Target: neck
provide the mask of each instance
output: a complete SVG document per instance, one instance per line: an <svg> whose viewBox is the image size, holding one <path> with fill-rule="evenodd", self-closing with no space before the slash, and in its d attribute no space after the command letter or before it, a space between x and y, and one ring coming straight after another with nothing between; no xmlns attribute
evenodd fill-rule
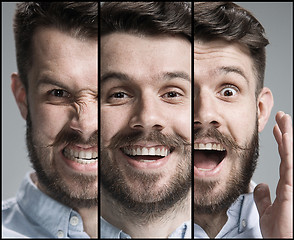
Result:
<svg viewBox="0 0 294 240"><path fill-rule="evenodd" d="M77 209L77 211L81 216L83 220L84 231L92 238L98 238L98 207L94 207L90 208L83 208Z"/></svg>
<svg viewBox="0 0 294 240"><path fill-rule="evenodd" d="M194 212L194 223L200 226L206 233L210 238L215 238L222 228L226 222L227 221L227 217L226 210L216 214L199 214L196 212Z"/></svg>
<svg viewBox="0 0 294 240"><path fill-rule="evenodd" d="M161 215L157 216L151 213L149 215L151 216L145 216L143 221L141 215L132 213L127 209L121 206L118 202L111 198L108 194L103 192L101 195L101 214L103 218L117 228L122 230L133 238L166 238L182 224L186 221L189 221L191 218L191 191L187 196L187 197L171 209L170 209Z"/></svg>

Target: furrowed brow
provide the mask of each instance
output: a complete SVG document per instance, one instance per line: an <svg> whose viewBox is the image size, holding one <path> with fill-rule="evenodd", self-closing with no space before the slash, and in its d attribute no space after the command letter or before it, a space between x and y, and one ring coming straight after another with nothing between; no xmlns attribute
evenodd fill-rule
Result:
<svg viewBox="0 0 294 240"><path fill-rule="evenodd" d="M69 87L64 84L48 76L43 76L38 80L37 85L38 88L41 85L53 85L61 88L66 89Z"/></svg>

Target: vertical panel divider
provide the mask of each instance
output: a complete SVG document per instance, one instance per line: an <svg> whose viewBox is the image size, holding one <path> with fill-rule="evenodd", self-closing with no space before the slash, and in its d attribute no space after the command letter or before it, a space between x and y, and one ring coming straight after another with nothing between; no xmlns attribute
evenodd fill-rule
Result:
<svg viewBox="0 0 294 240"><path fill-rule="evenodd" d="M101 108L100 102L101 103L100 99L101 93L100 80L99 82L100 74L100 49L101 45L100 32L100 26L101 26L100 22L101 18L100 19L101 2L99 2L98 7L98 52L98 62L97 60L98 68L98 74L97 78L98 84L98 112L97 110L98 116L98 141L98 239L102 238L101 237L100 228L100 211L101 213L100 204L101 200L100 187L100 175L101 177L100 170L100 159L101 161L100 151L101 147L100 146L101 142L100 139L101 135L101 131L100 126L101 126L100 122L101 110L100 112Z"/></svg>
<svg viewBox="0 0 294 240"><path fill-rule="evenodd" d="M191 142L191 158L192 162L191 173L191 237L193 240L194 236L194 156L193 152L194 148L194 136L193 132L194 128L194 81L194 3L192 0L191 5L191 55L191 114Z"/></svg>

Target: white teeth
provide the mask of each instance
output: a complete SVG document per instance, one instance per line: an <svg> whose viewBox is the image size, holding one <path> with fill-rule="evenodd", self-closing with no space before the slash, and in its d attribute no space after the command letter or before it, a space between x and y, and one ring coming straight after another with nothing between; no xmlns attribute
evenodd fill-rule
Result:
<svg viewBox="0 0 294 240"><path fill-rule="evenodd" d="M155 148L151 148L149 151L149 155L154 156L155 154Z"/></svg>
<svg viewBox="0 0 294 240"><path fill-rule="evenodd" d="M167 148L151 147L150 148L144 147L138 147L134 148L130 146L128 147L122 148L123 152L128 155L136 156L140 155L149 156L160 156L165 157L169 155L170 153L170 152ZM147 160L150 161L154 161L152 160ZM145 161L147 161L146 159Z"/></svg>
<svg viewBox="0 0 294 240"><path fill-rule="evenodd" d="M148 149L144 147L142 150L142 155L149 155L149 153Z"/></svg>
<svg viewBox="0 0 294 240"><path fill-rule="evenodd" d="M65 148L63 152L64 156L69 159L77 162L81 164L86 164L93 163L97 161L98 161L98 154L97 152L89 151L77 151L70 148Z"/></svg>
<svg viewBox="0 0 294 240"><path fill-rule="evenodd" d="M204 171L211 171L213 169L209 169L197 168L198 170L206 172Z"/></svg>
<svg viewBox="0 0 294 240"><path fill-rule="evenodd" d="M194 143L194 149L197 150L210 150L225 151L225 149L222 145L218 143L219 144L213 143L209 143L205 144L201 143L197 144L199 143Z"/></svg>

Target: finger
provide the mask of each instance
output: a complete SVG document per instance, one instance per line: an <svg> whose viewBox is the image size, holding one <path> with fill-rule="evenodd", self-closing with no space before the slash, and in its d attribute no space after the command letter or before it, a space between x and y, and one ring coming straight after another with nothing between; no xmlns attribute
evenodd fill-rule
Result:
<svg viewBox="0 0 294 240"><path fill-rule="evenodd" d="M271 205L271 201L269 188L268 185L264 184L259 184L255 187L254 192L254 200L256 204L258 212L259 212L259 216L262 217L267 208Z"/></svg>
<svg viewBox="0 0 294 240"><path fill-rule="evenodd" d="M278 145L282 145L282 134L280 130L278 125L277 124L274 126L273 133L275 138L278 144Z"/></svg>
<svg viewBox="0 0 294 240"><path fill-rule="evenodd" d="M287 133L291 133L292 136L292 121L291 116L282 112L278 112L276 116L276 121L282 134Z"/></svg>
<svg viewBox="0 0 294 240"><path fill-rule="evenodd" d="M284 153L285 160L287 164L288 167L292 167L293 163L292 164L293 148L293 140L290 135L289 133L284 133L282 137L282 142Z"/></svg>
<svg viewBox="0 0 294 240"><path fill-rule="evenodd" d="M282 138L283 146L283 153L281 156L280 174L280 178L284 183L289 185L291 186L293 185L293 181L292 177L293 173L293 160L292 162L293 156L293 141L290 137L288 133L284 133Z"/></svg>
<svg viewBox="0 0 294 240"><path fill-rule="evenodd" d="M277 123L283 116L284 115L286 114L282 111L280 111L278 112L277 113L275 117Z"/></svg>

